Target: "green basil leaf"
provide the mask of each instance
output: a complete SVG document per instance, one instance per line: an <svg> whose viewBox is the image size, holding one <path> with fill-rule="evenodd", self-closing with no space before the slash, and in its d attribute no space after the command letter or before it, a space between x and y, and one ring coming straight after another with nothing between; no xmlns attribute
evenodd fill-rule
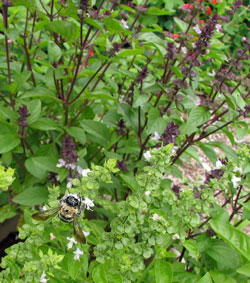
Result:
<svg viewBox="0 0 250 283"><path fill-rule="evenodd" d="M48 198L48 192L46 187L42 186L36 186L34 187L28 188L26 189L21 193L13 198L13 201L16 203L23 205L31 206L41 204L46 202Z"/></svg>
<svg viewBox="0 0 250 283"><path fill-rule="evenodd" d="M154 264L154 268L155 280L156 283L171 283L173 278L173 274L171 264L165 260L163 259L157 259Z"/></svg>

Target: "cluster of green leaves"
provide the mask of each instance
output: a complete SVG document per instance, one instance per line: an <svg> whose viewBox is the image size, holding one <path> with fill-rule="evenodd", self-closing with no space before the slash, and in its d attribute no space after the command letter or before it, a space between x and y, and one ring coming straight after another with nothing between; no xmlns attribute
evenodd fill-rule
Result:
<svg viewBox="0 0 250 283"><path fill-rule="evenodd" d="M118 1L48 0L14 0L1 2L0 32L0 161L8 170L0 166L0 223L22 211L19 237L25 241L7 250L8 256L3 259L1 278L7 282L39 282L43 270L52 282L133 282L247 282L249 259L249 237L241 231L249 222L249 160L247 146L238 152L232 148L249 133L246 117L249 111L249 52L240 35L250 38L246 23L250 10L243 6L236 11L226 12L235 5L234 1L193 1L183 8L184 0L157 1L153 0ZM84 231L90 232L86 245L76 244L84 253L79 260L74 260L74 254L66 249L67 239L73 233L70 224L63 223L56 217L48 224L35 225L31 220L32 206L47 203L47 208L56 207L60 198L73 183L69 191L95 200L94 212L88 213L79 221ZM208 182L201 178L194 183L182 179L181 169L186 162L201 161L199 153L201 149L214 167L218 161L217 147L225 154L226 162L220 169L220 178L211 171ZM221 16L230 15L229 21L218 20L205 51L198 53L196 44L202 36L199 31L207 28L215 12ZM70 167L58 166L65 153L64 140L70 136L78 160ZM222 133L227 136L232 146L210 138L213 133ZM174 191L171 175L179 179L180 191ZM214 199L217 194L224 195L225 203L219 206ZM83 177L79 172L78 167L93 170ZM207 13L208 6L212 7L212 14ZM176 151L171 154L172 142ZM51 241L50 232L57 238ZM224 209L231 208L230 216Z"/></svg>
<svg viewBox="0 0 250 283"><path fill-rule="evenodd" d="M111 174L117 174L114 160L108 160L104 167L93 165L87 177L73 180L74 187L70 191L93 197L96 204L102 205L96 211L108 217L110 221L98 219L89 220L84 217L79 219L83 229L91 233L86 237L87 245L77 244L83 253L79 260L75 260L72 251L67 248L67 237L71 237L72 231L70 225L62 222L56 216L48 223L42 223L38 225L31 220L32 209L24 209L24 223L19 232L19 237L26 240L7 249L8 254L3 260L1 266L6 269L0 273L0 278L4 283L14 279L18 282L37 282L44 271L51 282L63 282L71 280L75 282L145 282L182 282L204 282L217 282L221 280L232 282L245 282L249 274L249 257L250 237L241 231L249 222L249 205L244 196L249 196L249 192L245 190L242 200L235 205L233 213L243 207L243 221L235 219L236 229L229 221L229 214L214 201L213 194L219 185L223 192L230 187L225 181L224 176L216 182L212 179L205 189L201 187L202 181L188 185L184 183L185 189L181 191L178 199L171 189L170 180L164 177L165 172L170 166L172 145L151 150L149 164L140 170L135 177L122 175L120 176L132 190L133 194L127 197L126 200L115 203L106 199L99 199L97 193L100 186L92 184L102 184L99 176L104 176L99 172L106 172L109 177L102 181L111 185ZM246 147L238 152L238 164L230 160L223 168L227 177L235 169L240 170L238 166L249 163L249 149ZM48 209L57 205L60 192L59 186L49 189ZM183 262L176 261L180 253L183 244L183 249L187 251ZM249 172L244 172L245 179L241 181L241 186L249 183ZM219 238L213 237L205 232L210 226ZM195 197L194 193L198 186L201 197ZM185 271L187 264L193 272ZM235 195L232 184L230 195ZM207 219L213 219L207 225Z"/></svg>

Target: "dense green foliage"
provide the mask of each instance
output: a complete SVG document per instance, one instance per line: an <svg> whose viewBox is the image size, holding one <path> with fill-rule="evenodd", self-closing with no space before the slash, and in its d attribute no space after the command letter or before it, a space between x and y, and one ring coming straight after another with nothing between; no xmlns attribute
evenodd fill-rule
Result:
<svg viewBox="0 0 250 283"><path fill-rule="evenodd" d="M250 168L249 147L241 142L248 133L250 56L249 9L239 1L194 1L185 4L182 0L109 1L57 0L5 0L1 2L0 41L0 163L0 223L20 213L19 237L22 241L6 250L7 255L1 261L0 282L158 282L250 282L250 238L245 231L250 219ZM85 204L84 215L78 219L86 237L86 244L77 243L73 236L71 223L64 223L57 216L46 222L38 223L31 216L45 205L45 209L57 207L59 199L67 192L80 194ZM191 182L182 172L186 164L195 161L204 165L204 175ZM214 133L224 133L231 145L214 139ZM203 162L201 152L207 157L213 169Z"/></svg>

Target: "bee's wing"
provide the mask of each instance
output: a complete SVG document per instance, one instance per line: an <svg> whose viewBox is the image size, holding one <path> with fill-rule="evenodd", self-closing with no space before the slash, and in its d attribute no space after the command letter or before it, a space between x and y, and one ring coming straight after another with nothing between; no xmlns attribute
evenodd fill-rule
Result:
<svg viewBox="0 0 250 283"><path fill-rule="evenodd" d="M73 219L74 231L74 235L78 242L79 242L84 244L86 242L85 237L82 230L80 225L79 224L77 220L77 216L75 214Z"/></svg>
<svg viewBox="0 0 250 283"><path fill-rule="evenodd" d="M55 207L57 208L53 208L49 210L41 211L32 215L32 218L39 221L45 221L51 217L55 216L58 212L60 209L60 207Z"/></svg>

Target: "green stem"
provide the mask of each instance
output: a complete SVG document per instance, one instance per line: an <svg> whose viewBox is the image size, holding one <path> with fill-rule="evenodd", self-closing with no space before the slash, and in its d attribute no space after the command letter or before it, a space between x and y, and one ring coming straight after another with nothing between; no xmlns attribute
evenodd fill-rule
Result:
<svg viewBox="0 0 250 283"><path fill-rule="evenodd" d="M142 282L146 276L148 272L153 266L155 262L156 258L155 256L154 258L143 272L142 276L141 277L137 282L138 283Z"/></svg>

